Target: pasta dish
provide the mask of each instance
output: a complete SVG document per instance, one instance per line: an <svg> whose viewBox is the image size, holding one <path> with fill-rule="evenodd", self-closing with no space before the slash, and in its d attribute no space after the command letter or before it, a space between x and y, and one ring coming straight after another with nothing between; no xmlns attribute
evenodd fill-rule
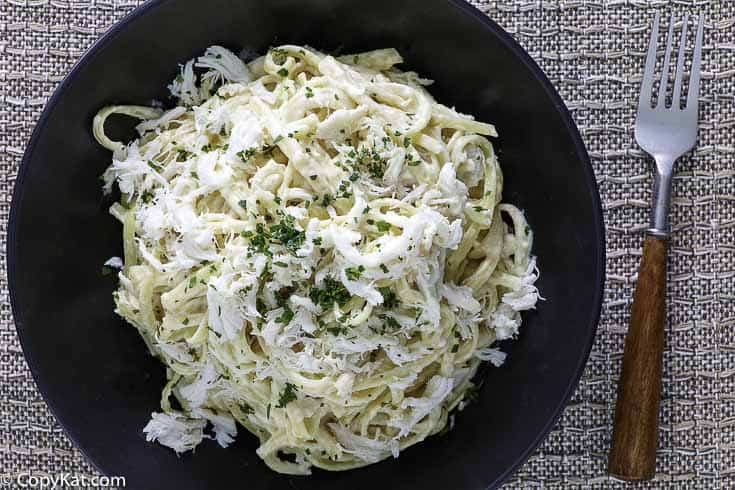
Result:
<svg viewBox="0 0 735 490"><path fill-rule="evenodd" d="M539 296L535 284L538 274L531 251L532 235L521 210L501 201L503 177L489 137L497 137L495 128L435 101L425 87L432 82L396 68L403 58L392 48L338 58L306 47L286 45L248 62L218 45L183 65L168 88L178 104L172 109L126 105L104 107L94 118L93 134L114 156L103 176L105 191L121 195L110 211L122 224L124 256L112 258L106 265L119 269L119 287L114 296L117 313L138 330L151 352L166 365L167 379L160 406L143 430L149 439L183 453L209 437L225 447L233 441L239 424L260 439L257 454L276 472L308 475L312 468L344 470L379 462L451 426L453 413L478 395L472 379L482 361L502 365L506 356L495 343L518 334L522 311L534 308ZM137 139L126 145L105 134L105 120L114 113L139 118Z"/></svg>

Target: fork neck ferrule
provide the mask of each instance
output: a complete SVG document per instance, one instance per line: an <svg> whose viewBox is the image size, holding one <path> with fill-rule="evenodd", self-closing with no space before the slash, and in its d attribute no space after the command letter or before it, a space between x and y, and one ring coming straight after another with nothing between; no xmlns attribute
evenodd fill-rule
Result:
<svg viewBox="0 0 735 490"><path fill-rule="evenodd" d="M665 238L670 237L670 227L669 216L672 187L672 171L664 172L657 168L655 174L652 201L652 207L650 219L650 226L646 234Z"/></svg>

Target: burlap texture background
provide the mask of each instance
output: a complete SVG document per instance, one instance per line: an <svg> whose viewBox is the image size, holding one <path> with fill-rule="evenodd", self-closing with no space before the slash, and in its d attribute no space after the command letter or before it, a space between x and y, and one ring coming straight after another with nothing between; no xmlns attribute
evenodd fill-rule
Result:
<svg viewBox="0 0 735 490"><path fill-rule="evenodd" d="M629 485L636 488L692 488L711 489L735 487L735 259L735 0L472 0L473 4L506 28L541 65L570 108L589 149L602 194L608 237L607 284L600 328L587 368L578 388L557 427L508 484L507 488L543 487L620 488L626 486L607 477L605 471L620 360L647 213L652 178L647 161L633 140L634 113L650 20L654 11L703 12L706 18L700 139L696 150L678 164L671 218L674 229L669 267L668 318L658 471L654 482ZM114 0L0 0L0 244L2 248L0 282L0 474L74 472L94 475L94 470L70 443L40 397L26 365L15 332L8 298L4 247L11 194L17 169L30 134L51 92L84 50L115 22L142 2Z"/></svg>

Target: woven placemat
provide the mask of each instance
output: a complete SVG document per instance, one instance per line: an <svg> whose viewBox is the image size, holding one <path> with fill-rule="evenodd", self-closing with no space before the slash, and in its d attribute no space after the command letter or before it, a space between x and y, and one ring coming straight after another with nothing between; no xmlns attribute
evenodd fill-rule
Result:
<svg viewBox="0 0 735 490"><path fill-rule="evenodd" d="M587 369L562 419L538 450L507 484L507 488L550 487L613 488L626 486L607 477L605 471L620 360L647 213L651 184L648 162L634 143L632 125L649 24L653 11L700 11L707 17L700 140L695 152L678 164L671 218L674 229L669 267L667 347L664 356L664 383L657 477L653 482L631 485L637 488L735 488L735 197L735 0L516 0L471 2L508 30L541 65L570 108L590 152L604 203L608 242L607 284L600 327ZM0 242L2 246L0 282L0 475L72 473L95 475L95 470L70 443L40 397L26 365L15 332L8 299L4 249L12 187L24 147L50 93L82 52L115 22L142 2L111 0L0 0Z"/></svg>

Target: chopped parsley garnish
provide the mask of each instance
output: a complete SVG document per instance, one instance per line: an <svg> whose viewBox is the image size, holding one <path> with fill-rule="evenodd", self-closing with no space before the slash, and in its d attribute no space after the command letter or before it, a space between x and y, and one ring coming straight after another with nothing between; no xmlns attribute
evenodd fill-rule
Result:
<svg viewBox="0 0 735 490"><path fill-rule="evenodd" d="M151 192L147 191L146 191L141 194L141 199L145 204L150 203L153 198L153 194Z"/></svg>
<svg viewBox="0 0 735 490"><path fill-rule="evenodd" d="M296 228L293 216L283 214L280 222L267 228L263 223L257 223L255 232L251 231L246 231L240 232L242 236L250 241L250 248L252 252L265 254L267 256L271 257L272 253L269 248L271 243L283 245L294 256L305 240L305 232Z"/></svg>
<svg viewBox="0 0 735 490"><path fill-rule="evenodd" d="M253 147L248 149L237 152L237 156L244 162L246 162L257 153L257 148Z"/></svg>
<svg viewBox="0 0 735 490"><path fill-rule="evenodd" d="M357 152L353 149L348 153L348 157L354 160L353 165L354 165L365 170L374 178L383 178L387 164L387 160L379 153L375 147L371 149L363 147Z"/></svg>
<svg viewBox="0 0 735 490"><path fill-rule="evenodd" d="M278 403L277 408L283 408L289 403L297 399L296 386L290 383L286 383L286 385L283 392L280 394Z"/></svg>
<svg viewBox="0 0 735 490"><path fill-rule="evenodd" d="M392 225L385 221L381 220L376 222L377 229L381 232L386 232L390 230Z"/></svg>
<svg viewBox="0 0 735 490"><path fill-rule="evenodd" d="M275 261L277 262L272 263L276 266L284 268L288 267L288 266L285 262L279 261Z"/></svg>
<svg viewBox="0 0 735 490"><path fill-rule="evenodd" d="M390 309L394 308L398 305L398 301L396 293L388 287L379 287L379 291L383 297L383 307Z"/></svg>
<svg viewBox="0 0 735 490"><path fill-rule="evenodd" d="M320 288L314 287L310 290L309 296L312 301L313 302L325 308L331 308L335 302L342 307L350 299L350 295L341 282L336 280L330 276L326 276L321 287Z"/></svg>
<svg viewBox="0 0 735 490"><path fill-rule="evenodd" d="M316 175L312 175L308 178L313 181L316 180L318 176Z"/></svg>
<svg viewBox="0 0 735 490"><path fill-rule="evenodd" d="M381 318L385 321L385 326L391 329L400 329L401 327L400 323L393 317L391 316L385 315L385 316Z"/></svg>
<svg viewBox="0 0 735 490"><path fill-rule="evenodd" d="M345 273L348 279L355 281L359 279L360 278L362 273L364 272L365 268L365 267L361 265L358 267L349 267L345 269Z"/></svg>
<svg viewBox="0 0 735 490"><path fill-rule="evenodd" d="M322 203L322 205L325 207L329 206L334 200L333 196L331 194L327 193L323 196Z"/></svg>
<svg viewBox="0 0 735 490"><path fill-rule="evenodd" d="M274 48L269 50L274 62L278 65L282 65L287 61L288 53L286 50L279 48Z"/></svg>
<svg viewBox="0 0 735 490"><path fill-rule="evenodd" d="M311 98L314 97L314 94L312 89L308 86L305 87L306 96L307 98Z"/></svg>
<svg viewBox="0 0 735 490"><path fill-rule="evenodd" d="M274 143L275 144L277 144L285 138L281 135L279 135L275 138Z"/></svg>
<svg viewBox="0 0 735 490"><path fill-rule="evenodd" d="M290 215L284 215L278 224L271 226L270 231L272 239L282 245L291 253L295 255L297 251L303 244L305 240L305 232L301 230L296 229L294 225L295 219Z"/></svg>
<svg viewBox="0 0 735 490"><path fill-rule="evenodd" d="M281 315L280 315L275 319L276 323L287 325L289 324L295 315L292 309L286 304L283 305L284 310Z"/></svg>
<svg viewBox="0 0 735 490"><path fill-rule="evenodd" d="M283 77L287 77L289 74L288 70L284 68L280 68L277 73L281 76Z"/></svg>
<svg viewBox="0 0 735 490"><path fill-rule="evenodd" d="M240 405L240 410L246 415L248 415L254 413L254 409L252 407L245 403L244 403Z"/></svg>
<svg viewBox="0 0 735 490"><path fill-rule="evenodd" d="M270 242L269 238L269 234L265 227L262 223L257 223L255 233L250 240L250 244L255 252L264 254L268 256L273 256L269 249Z"/></svg>
<svg viewBox="0 0 735 490"><path fill-rule="evenodd" d="M345 326L341 326L337 325L339 326L333 326L326 328L326 331L330 333L335 336L339 336L340 335L345 334L349 331L348 330Z"/></svg>
<svg viewBox="0 0 735 490"><path fill-rule="evenodd" d="M239 202L238 200L238 204L242 209L243 207L243 210L247 211L247 201L245 200L240 200Z"/></svg>
<svg viewBox="0 0 735 490"><path fill-rule="evenodd" d="M387 274L389 271L388 267L384 264L380 264L380 267L383 272Z"/></svg>
<svg viewBox="0 0 735 490"><path fill-rule="evenodd" d="M189 156L190 155L188 151L182 149L178 149L177 152L176 161L179 162L183 162L187 160Z"/></svg>
<svg viewBox="0 0 735 490"><path fill-rule="evenodd" d="M421 162L420 160L414 159L414 158L413 154L409 153L407 153L405 159L406 164L409 166L418 166Z"/></svg>

